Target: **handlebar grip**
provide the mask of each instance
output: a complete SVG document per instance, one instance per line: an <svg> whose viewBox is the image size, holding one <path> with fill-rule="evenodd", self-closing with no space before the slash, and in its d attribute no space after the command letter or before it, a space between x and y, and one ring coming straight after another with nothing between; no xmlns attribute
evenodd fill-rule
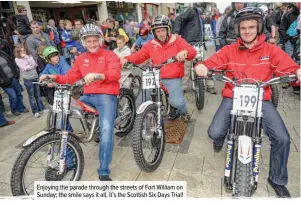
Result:
<svg viewBox="0 0 301 206"><path fill-rule="evenodd" d="M208 77L212 77L214 72L214 70L212 69L210 69L207 74Z"/></svg>
<svg viewBox="0 0 301 206"><path fill-rule="evenodd" d="M96 75L94 78L94 80L102 80L102 76L100 75Z"/></svg>

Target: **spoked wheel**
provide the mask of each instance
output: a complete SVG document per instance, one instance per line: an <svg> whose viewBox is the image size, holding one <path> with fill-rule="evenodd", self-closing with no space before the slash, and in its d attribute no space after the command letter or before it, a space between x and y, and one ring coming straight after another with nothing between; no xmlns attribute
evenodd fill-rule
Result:
<svg viewBox="0 0 301 206"><path fill-rule="evenodd" d="M205 96L205 87L203 79L198 79L197 78L196 83L195 100L196 106L198 110L202 110L204 108Z"/></svg>
<svg viewBox="0 0 301 206"><path fill-rule="evenodd" d="M157 130L157 108L155 104L151 104L145 109L143 113L137 115L134 126L133 135L133 151L135 160L137 164L143 171L150 172L156 170L159 166L162 160L164 151L165 144L165 140L164 123L162 119L162 130L160 131Z"/></svg>
<svg viewBox="0 0 301 206"><path fill-rule="evenodd" d="M81 147L75 138L71 136L68 136L67 149L67 156L65 169L62 174L58 174L59 169L60 153L61 135L56 133L52 133L38 139L30 145L23 149L14 164L11 175L11 188L13 196L34 195L34 181L76 181L80 180L83 172L84 166L84 155ZM51 149L53 155L52 160L48 160L48 153Z"/></svg>
<svg viewBox="0 0 301 206"><path fill-rule="evenodd" d="M132 90L134 95L135 99L136 100L140 93L142 88L142 80L140 76L136 75L135 75L131 83L130 89Z"/></svg>
<svg viewBox="0 0 301 206"><path fill-rule="evenodd" d="M117 117L115 121L115 128L121 131L119 131L114 134L120 137L126 136L132 129L134 124L136 114L136 110L135 101L133 93L130 89L122 88L120 90L120 95L117 106Z"/></svg>

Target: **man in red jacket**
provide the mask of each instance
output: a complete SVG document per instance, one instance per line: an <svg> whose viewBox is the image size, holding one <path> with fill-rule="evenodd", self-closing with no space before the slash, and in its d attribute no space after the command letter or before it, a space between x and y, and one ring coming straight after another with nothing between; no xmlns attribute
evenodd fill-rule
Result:
<svg viewBox="0 0 301 206"><path fill-rule="evenodd" d="M72 68L64 75L42 75L39 80L42 81L49 77L58 83L67 83L71 84L83 78L89 84L85 84L84 89L84 95L79 99L83 102L96 108L99 114L100 141L99 144L99 156L100 166L98 170L98 176L101 181L111 181L109 166L112 159L113 143L114 137L113 133L116 114L117 98L120 87L119 80L121 76L121 68L119 58L112 51L101 49L102 36L100 30L96 25L88 24L80 30L80 37L84 47L89 51L81 55L76 59ZM98 81L93 81L97 75L101 75L102 80Z"/></svg>
<svg viewBox="0 0 301 206"><path fill-rule="evenodd" d="M241 9L236 16L235 23L236 34L240 37L236 43L224 47L208 59L195 67L198 76L207 76L207 70L213 68L217 69L234 70L244 72L248 78L252 78L261 81L266 81L272 78L273 72L278 76L290 74L297 74L300 81L300 67L284 52L280 48L265 42L265 36L263 33L263 15L261 11L253 7ZM265 132L271 141L270 162L270 169L268 182L274 189L278 197L290 197L290 193L285 186L288 182L287 164L290 148L290 136L282 119L278 112L270 101L271 97L271 90L269 86L264 89L264 101L262 107L262 125ZM232 109L232 92L233 86L226 82L223 92L223 99L216 113L208 130L209 137L214 140L213 146L215 151L218 152L222 149L223 143L229 129L230 123L230 112ZM240 73L227 73L228 78L246 78Z"/></svg>
<svg viewBox="0 0 301 206"><path fill-rule="evenodd" d="M171 34L171 25L170 21L168 17L164 15L160 15L155 17L154 21L151 27L155 39L147 43L137 52L129 56L125 57L121 59L121 64L123 65L129 61L138 64L142 63L146 60L150 58L153 64L156 65L160 64L165 61L174 56L176 56L178 62L166 65L161 68L161 78L164 85L167 89L169 93L169 101L172 107L178 111L173 114L171 118L174 119L181 116L182 120L186 122L190 121L190 117L188 113L185 99L183 94L182 85L182 78L184 75L184 61L186 58L189 62L195 57L196 53L195 49L190 45L182 38Z"/></svg>

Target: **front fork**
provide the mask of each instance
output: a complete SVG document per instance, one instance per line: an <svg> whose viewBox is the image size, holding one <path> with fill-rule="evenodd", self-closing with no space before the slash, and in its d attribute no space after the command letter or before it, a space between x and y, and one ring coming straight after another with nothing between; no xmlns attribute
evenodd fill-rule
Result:
<svg viewBox="0 0 301 206"><path fill-rule="evenodd" d="M233 166L237 165L236 164L237 158L234 159L233 157L235 145L235 137L234 130L235 132L236 115L231 111L230 133L227 136L227 145L226 162L225 169L224 182L225 186L228 190L232 190L233 182L235 172L233 170ZM261 115L258 117L256 117L256 125L254 128L255 135L253 147L252 164L253 175L254 181L254 186L253 190L257 189L258 182L259 168L260 157L261 145L262 140L261 139Z"/></svg>
<svg viewBox="0 0 301 206"><path fill-rule="evenodd" d="M62 122L63 128L61 132L62 136L60 144L60 158L58 168L59 168L58 175L65 173L66 163L67 146L69 130L68 129L69 118L71 110L70 109L70 105L72 93L70 91L66 91L68 92L68 97L67 102L63 101L67 99L63 99L62 103L63 113ZM48 150L47 161L47 165L52 168L56 166L54 165L53 164L54 156L55 150L54 152L55 144L50 144ZM56 128L56 125L57 113L54 113L53 124L53 128Z"/></svg>

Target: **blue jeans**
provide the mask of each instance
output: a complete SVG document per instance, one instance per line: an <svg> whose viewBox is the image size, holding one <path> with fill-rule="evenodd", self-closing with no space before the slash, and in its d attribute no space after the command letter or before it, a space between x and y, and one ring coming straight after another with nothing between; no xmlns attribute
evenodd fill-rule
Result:
<svg viewBox="0 0 301 206"><path fill-rule="evenodd" d="M2 99L2 95L0 93L0 112L3 112L1 113L5 112L5 107Z"/></svg>
<svg viewBox="0 0 301 206"><path fill-rule="evenodd" d="M99 144L99 158L100 166L97 172L99 176L109 175L110 173L109 166L112 160L112 155L114 144L114 127L116 115L117 101L117 96L113 95L101 94L84 94L79 100L83 102L88 105L92 106L96 108L99 114L100 141ZM72 153L69 152L69 158L71 157ZM67 157L68 155L68 149L67 151ZM68 159L67 162L68 165Z"/></svg>
<svg viewBox="0 0 301 206"><path fill-rule="evenodd" d="M161 79L162 82L168 91L169 97L169 104L180 111L180 114L184 114L187 110L186 102L184 96L182 88L182 79L178 78L174 78L172 79ZM137 98L136 103L136 104L137 109L142 102L142 92L144 91L141 91L141 92ZM150 99L149 97L151 92L151 90L146 90L146 101Z"/></svg>
<svg viewBox="0 0 301 206"><path fill-rule="evenodd" d="M1 111L0 112L0 126L1 126L5 125L8 121L7 120Z"/></svg>
<svg viewBox="0 0 301 206"><path fill-rule="evenodd" d="M284 185L288 183L288 179L287 164L289 155L290 147L290 136L282 119L278 112L270 101L263 101L262 111L263 115L262 120L262 126L266 134L271 142L270 161L270 167L269 176L271 180L275 183L279 185ZM208 129L208 136L215 141L216 145L222 145L227 134L230 126L230 112L232 108L232 99L228 98L224 98L221 103Z"/></svg>
<svg viewBox="0 0 301 206"><path fill-rule="evenodd" d="M169 95L169 102L171 106L179 110L181 115L188 111L187 110L186 102L184 96L182 86L182 79L180 78L174 78L172 79L163 79L161 80L164 85L168 91Z"/></svg>
<svg viewBox="0 0 301 206"><path fill-rule="evenodd" d="M17 79L13 77L12 80L12 87L4 88L3 89L5 93L9 96L9 101L12 113L20 112L24 112L26 109L23 103L23 97L21 91L21 86Z"/></svg>
<svg viewBox="0 0 301 206"><path fill-rule="evenodd" d="M284 45L285 51L290 57L292 57L294 49L294 46L290 41L289 39L287 42L286 41Z"/></svg>
<svg viewBox="0 0 301 206"><path fill-rule="evenodd" d="M45 106L43 105L40 93L40 89L38 84L33 84L33 82L37 82L39 80L37 79L28 80L26 79L22 79L24 80L24 84L26 88L27 92L29 96L29 101L32 111L33 114L40 112L38 111L43 111L45 108Z"/></svg>

